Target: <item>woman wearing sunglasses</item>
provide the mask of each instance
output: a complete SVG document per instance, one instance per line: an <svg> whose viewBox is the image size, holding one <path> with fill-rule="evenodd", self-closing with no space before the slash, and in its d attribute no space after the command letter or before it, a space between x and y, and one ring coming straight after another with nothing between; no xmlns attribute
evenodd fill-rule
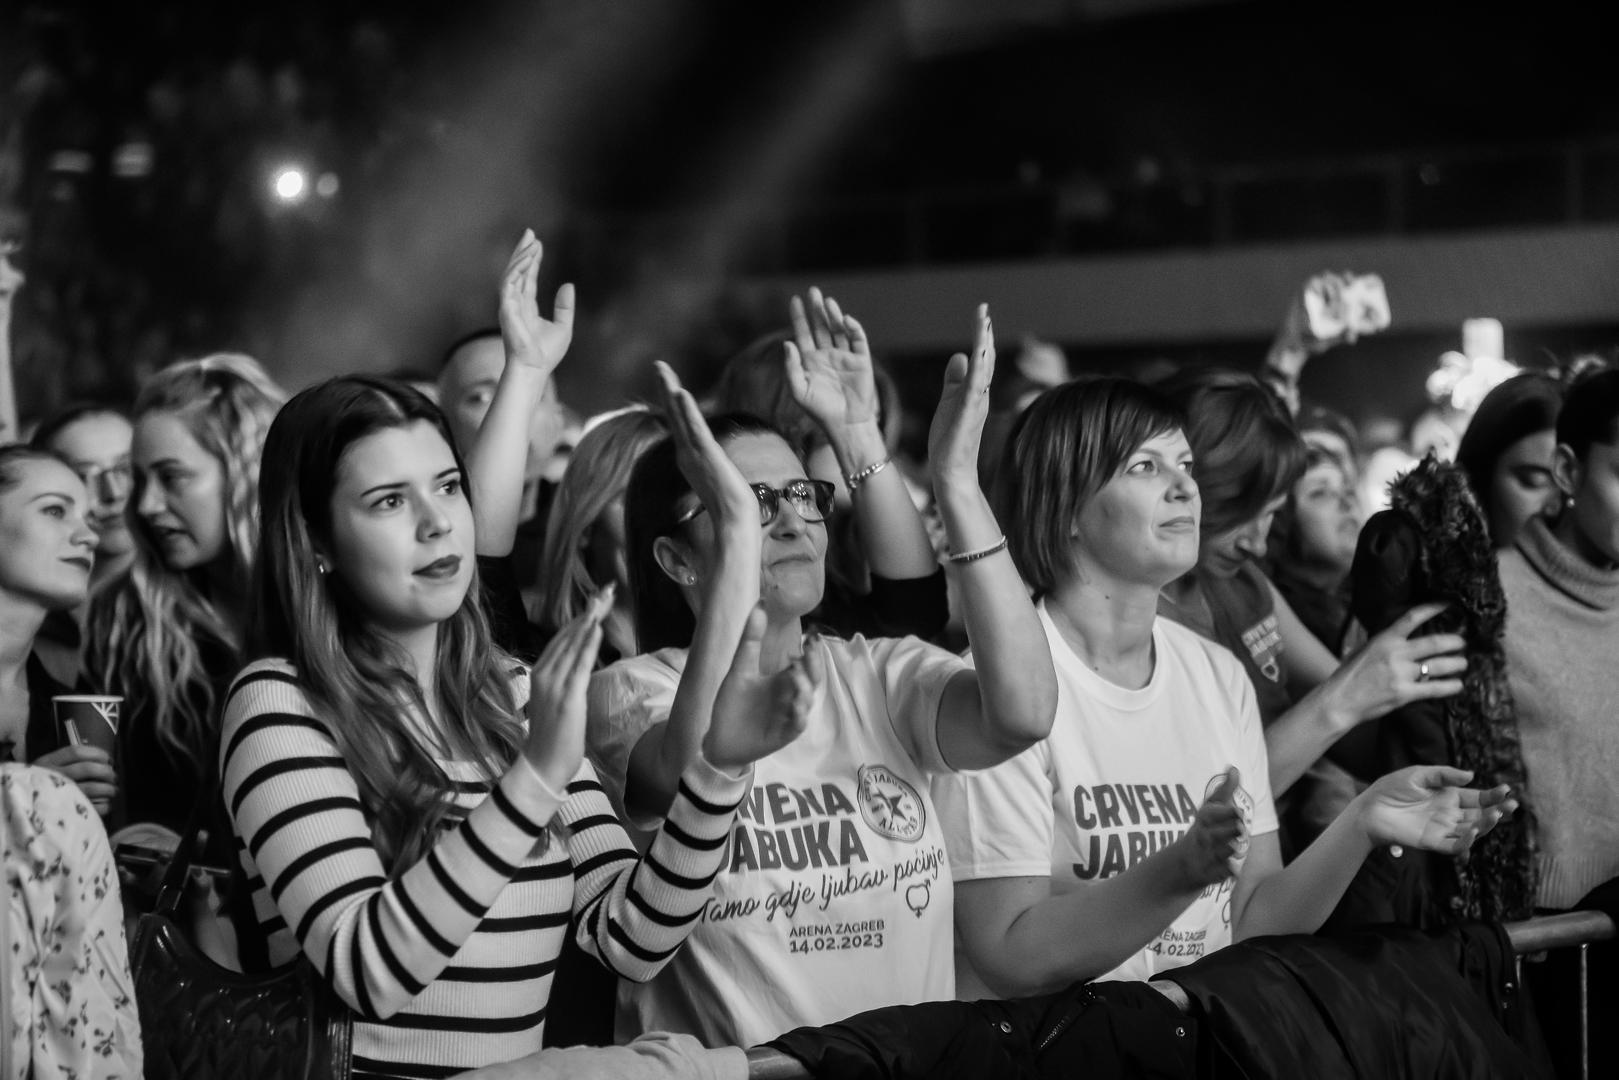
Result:
<svg viewBox="0 0 1619 1080"><path fill-rule="evenodd" d="M707 1045L753 1045L802 1024L822 1024L870 1007L948 998L953 994L952 893L943 840L927 789L930 775L1003 761L1049 730L1056 696L1049 649L977 480L976 461L994 356L987 311L980 309L973 358L953 357L929 441L934 484L961 576L966 622L977 666L917 639L805 636L803 618L822 601L831 486L813 479L786 440L765 421L736 413L706 421L666 367L662 372L672 435L639 460L628 488L626 534L640 648L650 651L601 671L591 680L589 737L600 771L623 782L626 810L639 826L655 822L670 804L676 778L699 747L711 716L718 725L740 706L762 744L769 744L784 701L797 694L804 734L760 758L709 902L685 947L650 985L620 987L617 1027L621 1040L651 1029L695 1034ZM761 675L752 701L730 692L732 659L752 649ZM872 462L850 459L839 467L855 477ZM855 513L861 514L864 483L855 481ZM842 432L829 432L833 447L852 445ZM898 479L879 469L870 478Z"/></svg>

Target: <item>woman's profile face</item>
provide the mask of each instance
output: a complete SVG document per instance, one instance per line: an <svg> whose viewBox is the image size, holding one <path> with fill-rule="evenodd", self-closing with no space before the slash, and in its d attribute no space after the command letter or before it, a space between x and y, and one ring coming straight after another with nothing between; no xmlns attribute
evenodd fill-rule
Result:
<svg viewBox="0 0 1619 1080"><path fill-rule="evenodd" d="M825 586L826 523L807 521L787 498L779 497L776 515L764 527L760 574L761 602L769 614L779 617L804 616L820 604ZM807 479L805 466L785 441L772 433L736 435L725 443L724 450L749 485L762 484L780 491L792 480ZM685 526L697 557L698 573L706 573L713 564L716 548L710 517L705 512ZM695 496L687 494L684 503L695 503Z"/></svg>
<svg viewBox="0 0 1619 1080"><path fill-rule="evenodd" d="M1263 558L1267 550L1267 539L1276 515L1287 500L1285 494L1266 503L1257 516L1233 528L1204 538L1197 565L1200 572L1218 578L1231 578L1249 561Z"/></svg>
<svg viewBox="0 0 1619 1080"><path fill-rule="evenodd" d="M132 486L131 458L133 427L125 417L115 412L96 412L84 416L64 426L50 440L50 450L67 461L86 486L91 499L90 524L99 537L98 555L106 559L129 554L134 544L125 512Z"/></svg>
<svg viewBox="0 0 1619 1080"><path fill-rule="evenodd" d="M472 579L475 545L472 511L465 492L463 476L449 445L431 423L419 419L406 425L378 430L355 441L344 451L337 466L330 502L331 535L329 549L319 554L329 563L329 574L353 596L361 621L385 632L408 632L444 621L460 609Z"/></svg>
<svg viewBox="0 0 1619 1080"><path fill-rule="evenodd" d="M227 484L223 464L197 441L179 413L159 411L142 415L135 423L132 451L138 494L135 513L168 568L181 571L207 566L227 554L229 543L226 516Z"/></svg>
<svg viewBox="0 0 1619 1080"><path fill-rule="evenodd" d="M85 487L70 468L56 461L22 460L9 467L16 482L0 494L0 591L37 603L48 610L67 610L85 601L96 549L96 536L87 517L89 502Z"/></svg>
<svg viewBox="0 0 1619 1080"><path fill-rule="evenodd" d="M1082 565L1091 563L1119 580L1162 588L1195 566L1199 552L1200 494L1193 473L1193 454L1184 433L1177 430L1149 438L1128 457L1121 468L1082 508L1075 523L1075 540Z"/></svg>
<svg viewBox="0 0 1619 1080"><path fill-rule="evenodd" d="M1300 555L1311 565L1328 566L1347 572L1352 564L1361 525L1357 494L1335 462L1325 461L1307 470L1294 486L1292 494Z"/></svg>
<svg viewBox="0 0 1619 1080"><path fill-rule="evenodd" d="M1526 435L1508 446L1497 459L1491 474L1486 503L1492 540L1497 548L1508 548L1514 545L1521 530L1532 517L1555 513L1562 501L1562 494L1554 483L1552 470L1556 446L1554 430L1548 429Z"/></svg>

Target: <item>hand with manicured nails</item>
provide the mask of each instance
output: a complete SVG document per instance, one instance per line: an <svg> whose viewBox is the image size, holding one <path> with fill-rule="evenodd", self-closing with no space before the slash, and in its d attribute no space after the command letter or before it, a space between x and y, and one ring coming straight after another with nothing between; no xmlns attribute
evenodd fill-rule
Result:
<svg viewBox="0 0 1619 1080"><path fill-rule="evenodd" d="M1518 803L1505 783L1487 791L1464 787L1474 774L1447 766L1411 766L1383 776L1361 793L1351 806L1373 845L1394 845L1455 855L1465 854L1471 844L1517 810Z"/></svg>
<svg viewBox="0 0 1619 1080"><path fill-rule="evenodd" d="M869 342L863 329L856 319L842 312L836 301L812 287L808 294L808 306L795 295L789 303L794 338L785 345L785 361L788 384L794 399L829 435L864 424L877 424L879 403Z"/></svg>
<svg viewBox="0 0 1619 1080"><path fill-rule="evenodd" d="M947 363L941 397L930 428L928 444L929 461L936 482L943 478L970 479L976 486L980 443L984 424L989 411L988 392L994 373L996 355L992 325L986 304L979 304L975 314L975 336L971 354L956 353Z"/></svg>
<svg viewBox="0 0 1619 1080"><path fill-rule="evenodd" d="M525 230L503 274L499 310L499 323L507 361L533 368L542 375L549 376L563 359L571 343L575 309L575 292L572 284L563 284L557 291L554 302L554 319L547 320L540 314L537 304L537 283L544 248L531 230Z"/></svg>
<svg viewBox="0 0 1619 1080"><path fill-rule="evenodd" d="M713 435L695 400L668 365L659 361L654 364L660 378L664 409L676 447L676 460L681 472L719 529L732 526L738 535L755 537L760 533L758 500L753 491Z"/></svg>
<svg viewBox="0 0 1619 1080"><path fill-rule="evenodd" d="M1466 641L1460 635L1448 633L1411 637L1416 630L1448 607L1441 603L1417 605L1368 642L1361 650L1344 662L1328 681L1353 724L1377 718L1412 702L1452 696L1462 691L1467 662L1464 652ZM1427 666L1427 678L1422 677L1423 665Z"/></svg>
<svg viewBox="0 0 1619 1080"><path fill-rule="evenodd" d="M612 607L616 586L610 583L593 597L584 611L567 623L543 651L531 670L531 689L527 710L529 729L524 755L553 792L562 793L578 771L584 754L588 683L598 655L602 634L602 622Z"/></svg>
<svg viewBox="0 0 1619 1080"><path fill-rule="evenodd" d="M109 755L106 751L90 745L69 745L50 752L34 760L32 764L57 771L77 785L99 814L106 815L118 790L118 778Z"/></svg>
<svg viewBox="0 0 1619 1080"><path fill-rule="evenodd" d="M1250 839L1248 820L1238 803L1241 779L1240 769L1230 765L1214 791L1207 796L1197 812L1192 824L1174 845L1180 853L1189 884L1198 887L1218 884L1239 874L1248 850Z"/></svg>
<svg viewBox="0 0 1619 1080"><path fill-rule="evenodd" d="M760 652L767 621L763 608L756 605L751 611L728 673L718 690L710 723L703 742L703 755L713 766L733 774L791 743L806 729L817 691L826 676L819 644L813 638L805 642L804 652L781 671L769 676L760 673Z"/></svg>

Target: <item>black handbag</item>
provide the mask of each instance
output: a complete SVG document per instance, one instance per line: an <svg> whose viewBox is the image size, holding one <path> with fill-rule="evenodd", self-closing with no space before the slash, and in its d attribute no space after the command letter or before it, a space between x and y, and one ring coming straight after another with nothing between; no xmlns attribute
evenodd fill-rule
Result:
<svg viewBox="0 0 1619 1080"><path fill-rule="evenodd" d="M205 799L200 804L165 874L154 912L140 916L131 950L132 968L143 1038L146 1080L347 1080L351 1072L352 1013L302 954L283 967L260 974L244 974L224 968L200 951L174 919L190 875Z"/></svg>

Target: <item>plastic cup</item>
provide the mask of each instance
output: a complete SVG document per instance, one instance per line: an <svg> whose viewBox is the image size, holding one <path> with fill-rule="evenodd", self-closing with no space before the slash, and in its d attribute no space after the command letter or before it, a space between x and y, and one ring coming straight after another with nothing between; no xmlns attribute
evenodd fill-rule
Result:
<svg viewBox="0 0 1619 1080"><path fill-rule="evenodd" d="M122 701L122 695L59 695L52 698L57 723L65 742L71 745L89 745L101 749L110 755L114 754Z"/></svg>

